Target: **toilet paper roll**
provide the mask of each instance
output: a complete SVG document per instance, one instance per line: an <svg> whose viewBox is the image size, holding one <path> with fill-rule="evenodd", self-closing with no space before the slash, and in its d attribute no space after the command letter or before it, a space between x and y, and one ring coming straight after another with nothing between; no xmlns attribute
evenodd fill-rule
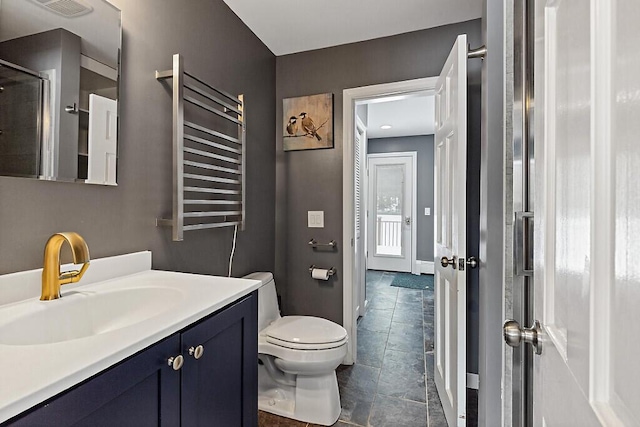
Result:
<svg viewBox="0 0 640 427"><path fill-rule="evenodd" d="M329 271L330 270L326 269L313 268L311 275L312 275L312 278L320 280L328 280L329 276Z"/></svg>

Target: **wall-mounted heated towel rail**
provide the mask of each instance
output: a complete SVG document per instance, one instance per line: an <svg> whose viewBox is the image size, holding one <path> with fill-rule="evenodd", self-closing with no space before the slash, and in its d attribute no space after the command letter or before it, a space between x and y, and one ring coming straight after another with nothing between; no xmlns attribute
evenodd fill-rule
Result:
<svg viewBox="0 0 640 427"><path fill-rule="evenodd" d="M172 80L173 106L173 219L157 219L158 226L171 226L173 230L172 236L174 241L182 241L184 231L234 226L244 229L245 210L246 160L246 125L243 95L234 96L227 92L216 88L184 70L184 59L177 53L173 57L173 70L156 71L155 78L160 81Z"/></svg>

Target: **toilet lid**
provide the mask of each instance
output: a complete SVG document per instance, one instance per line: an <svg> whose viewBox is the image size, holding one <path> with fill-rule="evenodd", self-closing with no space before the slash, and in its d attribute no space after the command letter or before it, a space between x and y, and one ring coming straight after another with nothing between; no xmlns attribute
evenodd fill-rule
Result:
<svg viewBox="0 0 640 427"><path fill-rule="evenodd" d="M323 344L338 343L345 340L347 336L346 330L339 325L326 319L308 316L286 316L279 319L269 326L265 332L268 338L272 338L274 343L285 344L283 343L302 344Z"/></svg>

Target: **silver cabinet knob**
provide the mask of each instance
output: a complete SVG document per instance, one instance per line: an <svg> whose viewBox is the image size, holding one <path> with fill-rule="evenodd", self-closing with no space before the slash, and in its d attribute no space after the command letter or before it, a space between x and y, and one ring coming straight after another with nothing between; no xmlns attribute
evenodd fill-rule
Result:
<svg viewBox="0 0 640 427"><path fill-rule="evenodd" d="M446 268L447 266L451 265L453 269L456 269L456 258L454 255L452 258L442 257L440 261L442 266Z"/></svg>
<svg viewBox="0 0 640 427"><path fill-rule="evenodd" d="M178 355L174 357L170 357L167 361L168 366L171 366L175 371L180 370L184 363L184 359L182 355Z"/></svg>
<svg viewBox="0 0 640 427"><path fill-rule="evenodd" d="M536 320L530 328L521 328L518 322L514 320L506 320L503 326L503 333L505 342L512 347L518 347L523 342L528 343L532 345L536 354L540 355L542 352L542 344L539 338L539 335L541 330L540 323Z"/></svg>
<svg viewBox="0 0 640 427"><path fill-rule="evenodd" d="M467 264L468 268L477 268L478 266L478 259L472 256L467 258Z"/></svg>
<svg viewBox="0 0 640 427"><path fill-rule="evenodd" d="M188 351L190 355L197 359L201 358L204 352L204 349L202 345L198 345L197 347L190 347Z"/></svg>

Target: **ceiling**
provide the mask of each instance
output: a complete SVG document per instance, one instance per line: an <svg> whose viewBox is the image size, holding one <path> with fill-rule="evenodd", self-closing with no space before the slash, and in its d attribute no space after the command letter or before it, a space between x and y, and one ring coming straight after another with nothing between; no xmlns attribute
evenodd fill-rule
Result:
<svg viewBox="0 0 640 427"><path fill-rule="evenodd" d="M404 98L405 99L382 102L368 103L367 122L367 138L380 138L434 134L434 95L421 95ZM381 129L381 125L391 125L391 129Z"/></svg>
<svg viewBox="0 0 640 427"><path fill-rule="evenodd" d="M309 0L294 2L287 0L223 0L276 56L384 37L474 19L481 17L482 0L402 0L398 1L382 0Z"/></svg>

